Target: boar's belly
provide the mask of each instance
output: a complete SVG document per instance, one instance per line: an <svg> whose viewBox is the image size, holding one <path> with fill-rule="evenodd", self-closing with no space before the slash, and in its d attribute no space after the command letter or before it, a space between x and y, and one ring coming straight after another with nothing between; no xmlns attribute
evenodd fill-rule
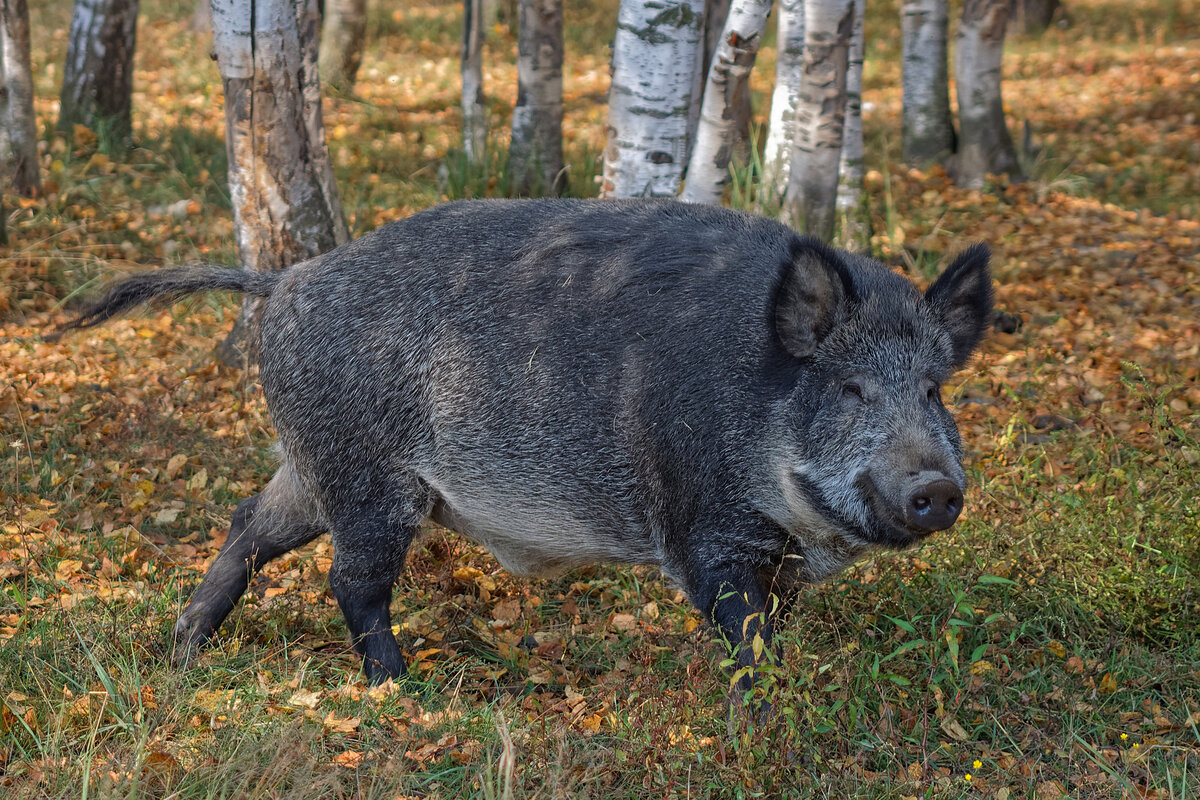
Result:
<svg viewBox="0 0 1200 800"><path fill-rule="evenodd" d="M506 498L439 491L440 499L435 503L431 516L433 520L485 546L505 569L515 575L528 577L555 575L575 567L605 563L658 564L660 559L648 536L631 535L613 530L599 520L588 520L564 505L520 497Z"/></svg>

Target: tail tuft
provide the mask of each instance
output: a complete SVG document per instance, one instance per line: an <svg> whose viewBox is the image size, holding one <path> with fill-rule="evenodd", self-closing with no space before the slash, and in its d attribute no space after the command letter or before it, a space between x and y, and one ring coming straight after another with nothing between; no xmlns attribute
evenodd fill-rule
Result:
<svg viewBox="0 0 1200 800"><path fill-rule="evenodd" d="M282 272L261 272L223 267L215 265L195 265L149 271L133 275L112 285L102 297L83 310L75 319L60 326L44 338L48 341L54 341L70 330L89 327L102 323L134 307L151 301L170 302L193 293L214 290L227 290L265 297L270 294L279 280Z"/></svg>

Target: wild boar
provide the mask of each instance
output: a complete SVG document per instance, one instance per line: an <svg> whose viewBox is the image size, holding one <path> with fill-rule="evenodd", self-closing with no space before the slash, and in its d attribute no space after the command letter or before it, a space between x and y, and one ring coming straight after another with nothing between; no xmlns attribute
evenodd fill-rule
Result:
<svg viewBox="0 0 1200 800"><path fill-rule="evenodd" d="M877 548L906 548L954 523L962 509L965 478L957 429L939 394L943 382L969 359L990 323L992 291L986 247L971 246L925 291L871 259L832 249L771 220L732 210L662 201L458 201L410 216L307 262L271 274L202 265L150 271L122 281L66 328L94 325L147 300L221 288L263 297L259 375L278 438L282 464L262 492L237 506L227 541L174 628L182 653L211 638L263 564L329 530L335 550L329 580L369 679L374 683L406 672L389 617L390 596L413 538L427 517L486 546L509 572L530 577L597 563L656 564L733 643L771 635L769 597L827 577ZM752 647L742 647L740 661L753 666Z"/></svg>

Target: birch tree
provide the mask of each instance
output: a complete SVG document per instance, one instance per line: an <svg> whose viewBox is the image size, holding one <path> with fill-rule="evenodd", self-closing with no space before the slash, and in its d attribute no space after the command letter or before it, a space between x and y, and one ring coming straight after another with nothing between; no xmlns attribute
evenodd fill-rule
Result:
<svg viewBox="0 0 1200 800"><path fill-rule="evenodd" d="M601 196L607 197L676 196L688 156L689 117L696 104L694 76L703 60L704 12L706 0L621 0L614 42L606 146L604 155Z"/></svg>
<svg viewBox="0 0 1200 800"><path fill-rule="evenodd" d="M58 129L70 134L75 124L85 125L119 146L127 146L131 139L131 103L138 0L76 0L70 29L61 98Z"/></svg>
<svg viewBox="0 0 1200 800"><path fill-rule="evenodd" d="M723 33L733 0L706 0L705 19L704 59L696 74L693 98L693 108L689 124L689 143L694 143L696 127L698 123L700 110L700 102L713 58L721 42ZM732 125L735 132L735 149L741 150L748 146L750 120L752 116L751 100L748 82L733 100L732 117Z"/></svg>
<svg viewBox="0 0 1200 800"><path fill-rule="evenodd" d="M33 86L30 51L30 30L27 0L0 0L0 161L3 171L2 179L5 190L28 196L40 191L41 185L38 164L36 122L33 105Z"/></svg>
<svg viewBox="0 0 1200 800"><path fill-rule="evenodd" d="M482 60L483 43L486 35L486 23L484 9L484 0L463 0L463 24L461 46L461 104L463 120L463 149L468 161L475 164L483 159L486 145L487 126L486 109L484 102Z"/></svg>
<svg viewBox="0 0 1200 800"><path fill-rule="evenodd" d="M836 201L838 223L835 241L839 247L856 252L866 251L869 247L868 220L862 191L864 150L862 112L862 94L864 47L864 21L866 0L854 0L854 22L851 37L846 78L846 99L844 133L840 160Z"/></svg>
<svg viewBox="0 0 1200 800"><path fill-rule="evenodd" d="M855 18L855 0L805 0L805 48L803 78L797 102L796 132L783 217L796 229L828 241L832 238L836 224L836 200L844 131L849 53Z"/></svg>
<svg viewBox="0 0 1200 800"><path fill-rule="evenodd" d="M563 21L562 0L519 0L518 17L518 94L513 113L508 172L516 194L526 195L536 190L553 194L559 194L565 183L562 149L562 103Z"/></svg>
<svg viewBox="0 0 1200 800"><path fill-rule="evenodd" d="M740 94L748 90L748 81L763 35L772 0L734 0L718 46L709 69L701 104L695 142L688 161L688 172L681 199L691 203L719 204L729 179L729 167L733 146L737 136L737 112Z"/></svg>
<svg viewBox="0 0 1200 800"><path fill-rule="evenodd" d="M366 37L367 17L367 0L325 0L325 12L319 52L319 70L321 79L340 92L348 94L352 91L361 62Z"/></svg>
<svg viewBox="0 0 1200 800"><path fill-rule="evenodd" d="M955 63L960 130L953 172L957 183L972 188L981 188L988 173L1019 174L1019 167L1015 147L1006 124L1001 90L1003 45L1009 10L1009 0L965 0L958 29Z"/></svg>
<svg viewBox="0 0 1200 800"><path fill-rule="evenodd" d="M349 239L325 139L317 64L317 48L320 20L316 0L213 0L214 46L224 88L229 181L239 258L245 268L264 270L277 269L311 258ZM228 364L257 358L257 328L261 299L247 298L234 330L219 351Z"/></svg>
<svg viewBox="0 0 1200 800"><path fill-rule="evenodd" d="M955 151L955 136L949 100L948 77L948 0L904 0L901 6L902 69L903 108L902 113L902 151L905 162L919 166L946 159Z"/></svg>
<svg viewBox="0 0 1200 800"><path fill-rule="evenodd" d="M774 91L773 89L763 163L763 177L764 207L776 207L781 204L785 195L794 140L796 106L803 74L804 40L804 0L780 0L778 7L777 57Z"/></svg>

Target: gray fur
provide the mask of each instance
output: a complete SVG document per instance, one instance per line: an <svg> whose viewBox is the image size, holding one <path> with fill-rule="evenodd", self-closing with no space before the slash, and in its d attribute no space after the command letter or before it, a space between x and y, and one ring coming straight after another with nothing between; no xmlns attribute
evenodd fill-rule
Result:
<svg viewBox="0 0 1200 800"><path fill-rule="evenodd" d="M418 524L428 516L486 545L507 569L527 576L601 562L658 564L735 641L760 629L741 622L766 606L767 593L825 578L876 547L906 547L958 515L953 507L922 521L923 490L932 480L960 500L965 481L957 431L935 390L976 348L992 304L985 248L966 252L927 295L874 261L831 250L770 220L723 209L659 201L461 201L422 212L278 274L174 270L134 277L82 317L87 325L156 295L224 287L266 295L261 338L261 377L284 463L263 494L239 507L234 533L176 628L188 648L211 635L244 589L247 572L325 529L332 530L335 554L330 581L372 680L404 671L386 610L391 590Z"/></svg>

